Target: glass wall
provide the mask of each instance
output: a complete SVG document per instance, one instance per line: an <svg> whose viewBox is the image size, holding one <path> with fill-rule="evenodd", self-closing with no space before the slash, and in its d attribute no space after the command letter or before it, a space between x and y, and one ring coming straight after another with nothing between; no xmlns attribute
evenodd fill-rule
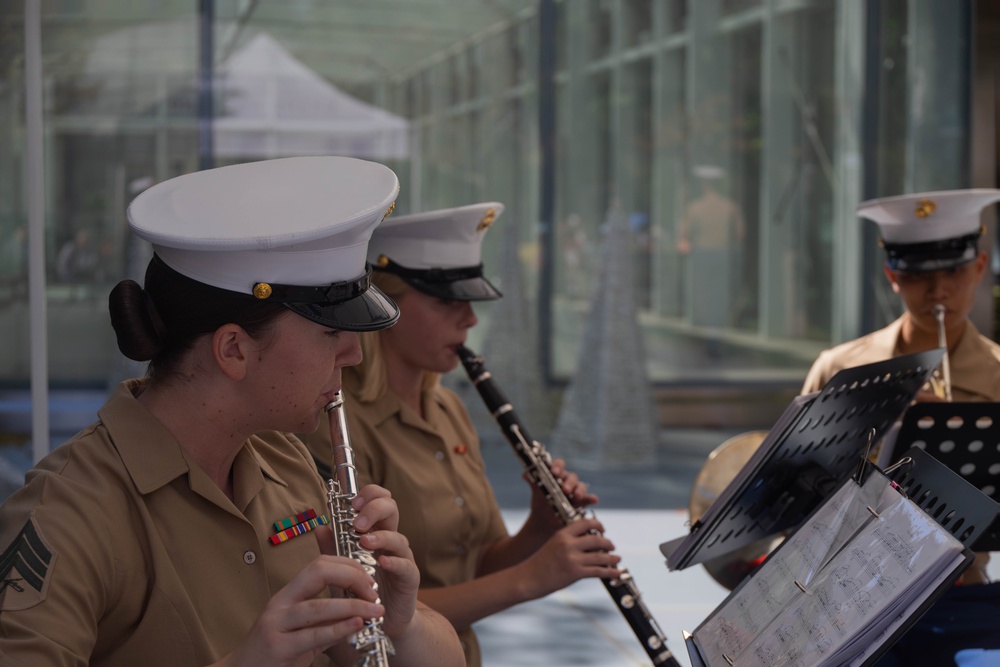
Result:
<svg viewBox="0 0 1000 667"><path fill-rule="evenodd" d="M838 133L861 131L845 101L860 98L862 79L838 77L838 50L860 49L864 26L862 13L849 4L830 1L749 3L588 1L558 3L557 120L555 243L552 292L526 296L545 300L553 314L552 327L541 336L550 347L554 377L566 378L573 374L584 314L605 270L599 253L611 216L622 215L633 249L634 294L623 295L639 305L651 379L669 383L797 382L819 350L833 340L834 226L850 217L837 218L838 164L854 160L857 140L838 142ZM450 203L472 197L519 197L516 218L526 244L532 242L533 208L519 206L533 195L531 188L513 192L494 180L479 179L484 187L473 193L422 179L422 197ZM474 77L497 85L478 100L497 109L500 99L531 103L531 89L502 75L506 58L488 59ZM434 98L438 106L422 109L421 124L437 134L449 132L450 119L470 103L443 95ZM533 17L509 26L509 41L528 48L542 38ZM400 88L429 81L444 64L433 64L391 84ZM426 171L446 162L448 155L427 146L417 159ZM531 171L538 148L529 145L519 164ZM476 168L481 174L496 157L485 149ZM441 144L451 150L461 141L456 137ZM413 109L393 109L409 117Z"/></svg>
<svg viewBox="0 0 1000 667"><path fill-rule="evenodd" d="M295 154L349 154L387 162L401 177L400 213L495 199L507 207L484 254L487 269L512 286L528 317L521 327L539 338L548 377L563 381L573 376L591 298L612 270L601 253L612 235L628 237L632 290L616 296L637 303L649 379L667 386L797 387L818 351L894 318L899 306L883 286L871 233L852 212L864 197L969 185L969 3L913 0L860 3L850 0L566 0L554 2L555 28L542 35L536 0L428 4L419 13L405 3L241 2L50 0L42 8L47 285L51 385L105 387L132 370L119 363L104 304L110 287L123 277L140 277L151 250L128 234L124 212L129 200L148 185L203 166L207 154L215 165ZM11 388L28 386L25 246L23 2L4 0L0 26L0 275L1 382ZM539 70L549 40L554 45L552 89L539 91ZM554 118L553 136L540 136L540 118ZM539 213L548 195L555 204L550 220ZM483 311L482 337L490 335L489 310ZM212 72L199 71L206 48ZM552 162L545 160L544 141L552 144ZM555 191L542 192L548 171Z"/></svg>

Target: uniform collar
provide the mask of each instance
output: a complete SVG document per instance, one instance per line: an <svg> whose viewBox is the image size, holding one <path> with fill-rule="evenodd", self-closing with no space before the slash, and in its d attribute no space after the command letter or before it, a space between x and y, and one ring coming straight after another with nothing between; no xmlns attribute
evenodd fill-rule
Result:
<svg viewBox="0 0 1000 667"><path fill-rule="evenodd" d="M896 352L900 335L904 320L906 316L902 315L884 328L873 333L870 342L870 352L881 359L888 359L896 356Z"/></svg>
<svg viewBox="0 0 1000 667"><path fill-rule="evenodd" d="M950 371L953 389L958 388L965 392L983 397L987 400L996 395L998 378L1000 378L1000 364L996 363L989 367L988 360L995 360L994 354L988 347L973 322L969 320L962 336L949 357Z"/></svg>
<svg viewBox="0 0 1000 667"><path fill-rule="evenodd" d="M997 393L997 383L1000 378L1000 363L990 373L984 365L989 360L995 359L993 352L985 345L978 329L971 320L968 320L962 336L949 354L950 372L953 390L958 389L970 394L981 396L988 400ZM904 315L873 335L870 352L887 359L895 356L896 345L906 316Z"/></svg>
<svg viewBox="0 0 1000 667"><path fill-rule="evenodd" d="M192 472L192 468L179 444L167 428L138 402L136 397L148 382L145 378L123 381L98 413L139 493L147 494L167 485L176 478ZM245 443L234 462L235 475L243 486L237 493L247 498L253 497L263 487L263 475L280 484L286 484L267 462L262 459L253 447ZM210 489L195 489L206 496ZM195 474L193 478L208 478L203 474ZM192 480L192 488L200 485Z"/></svg>
<svg viewBox="0 0 1000 667"><path fill-rule="evenodd" d="M437 414L446 409L442 397L435 387L422 392L421 400L428 419L421 418L419 414L404 406L403 402L395 393L388 389L376 400L365 404L364 408L368 414L368 422L377 428L390 419L395 418L407 425L432 433L437 433L432 424L437 422ZM356 386L352 375L345 374L344 379L345 390L351 394L351 387ZM351 406L347 405L347 410L351 411Z"/></svg>
<svg viewBox="0 0 1000 667"><path fill-rule="evenodd" d="M190 468L179 445L167 428L141 405L136 398L148 381L144 379L135 379L122 382L104 406L98 411L98 415L108 432L132 479L140 493L146 494L166 485L174 479L189 472Z"/></svg>

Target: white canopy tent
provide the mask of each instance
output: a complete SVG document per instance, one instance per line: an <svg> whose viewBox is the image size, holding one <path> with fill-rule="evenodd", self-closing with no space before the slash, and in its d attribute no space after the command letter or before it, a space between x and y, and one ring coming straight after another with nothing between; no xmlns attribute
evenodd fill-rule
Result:
<svg viewBox="0 0 1000 667"><path fill-rule="evenodd" d="M298 155L345 155L374 160L404 159L409 155L408 123L405 119L347 95L297 60L274 38L262 31L218 67L216 82L217 116L214 122L214 154L220 158L268 158Z"/></svg>
<svg viewBox="0 0 1000 667"><path fill-rule="evenodd" d="M379 161L408 159L412 151L407 120L348 95L291 55L273 36L261 31L216 67L214 82L216 102L213 124L213 155L231 162L298 155L345 155ZM115 130L135 116L143 127L162 118L159 110L173 98L191 97L198 35L190 21L167 20L146 22L97 36L86 50L86 60L76 78L81 91L100 89L101 95L80 94L50 122L56 132L101 133ZM45 275L45 183L43 143L41 13L36 2L25 1L26 188L29 228L29 284L32 440L32 455L36 461L49 452L48 321ZM169 121L153 130L169 130ZM156 171L167 171L159 159ZM219 24L218 31L225 32L230 26Z"/></svg>

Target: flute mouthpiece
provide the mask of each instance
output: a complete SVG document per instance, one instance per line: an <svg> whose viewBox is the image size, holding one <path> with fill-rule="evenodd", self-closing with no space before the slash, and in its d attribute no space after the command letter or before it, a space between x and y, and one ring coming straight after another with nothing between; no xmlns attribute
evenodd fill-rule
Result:
<svg viewBox="0 0 1000 667"><path fill-rule="evenodd" d="M329 413L330 411L339 407L344 403L342 392L338 391L330 402L326 404L324 408L325 412Z"/></svg>

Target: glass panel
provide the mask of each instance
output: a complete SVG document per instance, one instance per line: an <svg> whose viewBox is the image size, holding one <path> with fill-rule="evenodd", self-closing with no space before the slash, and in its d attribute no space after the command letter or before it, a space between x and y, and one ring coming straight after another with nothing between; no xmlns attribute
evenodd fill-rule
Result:
<svg viewBox="0 0 1000 667"><path fill-rule="evenodd" d="M0 195L0 334L6 342L0 353L0 390L26 386L29 377L30 339L29 334L27 240L28 229L25 174L26 166L24 135L25 91L23 3L19 3L15 10L0 20L0 92L0 147ZM26 431L23 424L15 428L10 424L4 423L5 440L11 438L11 431ZM26 441L28 437L25 432L18 440Z"/></svg>
<svg viewBox="0 0 1000 667"><path fill-rule="evenodd" d="M720 5L720 10L723 15L737 13L748 9L752 9L758 7L762 4L762 0L721 0Z"/></svg>
<svg viewBox="0 0 1000 667"><path fill-rule="evenodd" d="M625 13L626 29L626 44L630 46L640 45L652 39L655 31L653 20L653 0L622 0L622 6Z"/></svg>
<svg viewBox="0 0 1000 667"><path fill-rule="evenodd" d="M589 0L589 19L588 24L590 32L590 44L589 55L595 60L607 55L611 52L613 36L613 0Z"/></svg>
<svg viewBox="0 0 1000 667"><path fill-rule="evenodd" d="M666 12L666 28L668 34L672 34L682 32L687 29L688 15L688 0L674 0L664 4Z"/></svg>
<svg viewBox="0 0 1000 667"><path fill-rule="evenodd" d="M496 198L508 207L502 223L513 228L528 301L551 299L552 325L539 331L560 380L573 374L585 314L601 277L600 256L605 225L618 206L628 220L634 244L635 294L646 339L650 379L669 384L778 383L793 389L820 348L894 318L900 307L880 276L881 257L856 244L853 192L870 196L968 185L969 9L887 0L871 11L828 0L762 3L758 0L597 0L556 2L556 32L539 37L535 0L452 3L248 3L219 1L213 35L214 160L217 165L281 155L347 153L383 160L401 176L400 212ZM55 0L43 4L45 98L46 249L53 385L105 387L123 374L104 308L108 287L123 276L139 277L150 250L127 234L124 213L128 201L145 186L200 167L197 4L182 0L119 3ZM6 244L0 255L0 310L8 343L0 357L0 383L27 386L25 274L21 231L25 225L22 3L6 2L0 20L0 146L0 231ZM539 137L539 38L556 40L556 136ZM542 144L555 141L554 247L548 264L539 243ZM327 123L345 108L389 121L389 127L343 140ZM857 72L865 20L874 17L878 68ZM841 294L834 276L863 252L864 285ZM861 157L853 144L868 126L871 152ZM872 115L861 118L862 87L867 76ZM257 120L265 130L243 131L234 120ZM868 303L863 327L848 314ZM551 277L553 294L536 292Z"/></svg>

